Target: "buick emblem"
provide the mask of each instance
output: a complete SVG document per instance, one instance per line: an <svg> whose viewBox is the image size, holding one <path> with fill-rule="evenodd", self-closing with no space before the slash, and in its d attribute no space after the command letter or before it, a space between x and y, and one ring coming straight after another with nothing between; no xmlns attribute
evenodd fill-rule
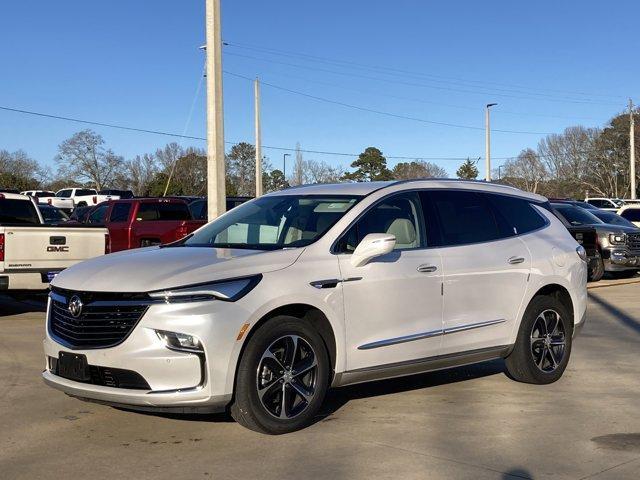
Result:
<svg viewBox="0 0 640 480"><path fill-rule="evenodd" d="M72 316L76 318L80 316L82 312L83 304L81 300L78 296L74 295L70 300L68 306L68 310L71 314Z"/></svg>

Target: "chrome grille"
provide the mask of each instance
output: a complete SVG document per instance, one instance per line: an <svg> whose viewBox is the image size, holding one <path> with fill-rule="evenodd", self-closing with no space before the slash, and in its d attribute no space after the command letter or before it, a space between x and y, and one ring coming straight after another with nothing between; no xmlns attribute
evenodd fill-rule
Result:
<svg viewBox="0 0 640 480"><path fill-rule="evenodd" d="M129 335L146 311L148 304L137 300L116 300L115 298L107 300L95 300L91 293L76 293L67 291L63 294L53 291L50 296L51 302L49 317L49 331L52 336L61 343L72 348L102 348L115 346L123 342ZM69 310L69 300L75 296L79 297L83 304L81 312L78 316L74 316Z"/></svg>
<svg viewBox="0 0 640 480"><path fill-rule="evenodd" d="M627 245L630 250L635 251L640 251L640 233L634 233L632 234L627 234Z"/></svg>

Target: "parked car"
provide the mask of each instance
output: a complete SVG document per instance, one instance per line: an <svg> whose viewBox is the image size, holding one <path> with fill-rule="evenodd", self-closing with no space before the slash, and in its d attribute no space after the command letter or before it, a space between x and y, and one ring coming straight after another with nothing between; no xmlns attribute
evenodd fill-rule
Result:
<svg viewBox="0 0 640 480"><path fill-rule="evenodd" d="M63 210L68 213L72 211L74 207L73 199L69 198L62 198L56 197L56 194L54 192L42 190L30 190L21 192L21 194L30 196L35 198L39 204L47 204L52 206Z"/></svg>
<svg viewBox="0 0 640 480"><path fill-rule="evenodd" d="M607 224L588 211L572 205L553 203L552 206L557 216L567 224L580 227L591 227L596 230L598 237L598 244L600 256L597 267L592 274L592 280L597 281L606 271L619 276L633 275L640 267L640 228L627 226Z"/></svg>
<svg viewBox="0 0 640 480"><path fill-rule="evenodd" d="M110 200L116 200L120 197L113 195L100 195L95 189L83 188L67 188L58 191L55 197L60 198L71 199L73 202L73 208L78 207L94 205Z"/></svg>
<svg viewBox="0 0 640 480"><path fill-rule="evenodd" d="M640 227L640 204L629 204L621 207L617 212L617 214L632 223L637 227Z"/></svg>
<svg viewBox="0 0 640 480"><path fill-rule="evenodd" d="M639 228L632 223L632 222L613 212L596 209L597 210L590 210L588 211L598 218L603 222L612 225L617 225L635 228Z"/></svg>
<svg viewBox="0 0 640 480"><path fill-rule="evenodd" d="M207 198L201 198L189 203L189 207L194 219L203 220L208 220L208 215ZM252 199L254 197L242 196L226 196L226 212Z"/></svg>
<svg viewBox="0 0 640 480"><path fill-rule="evenodd" d="M69 216L62 210L56 207L46 204L39 204L38 207L43 218L44 224L56 224L63 223L69 221Z"/></svg>
<svg viewBox="0 0 640 480"><path fill-rule="evenodd" d="M91 210L95 208L95 206L84 206L82 207L76 207L70 215L70 220L74 222L81 223L86 223L87 216Z"/></svg>
<svg viewBox="0 0 640 480"><path fill-rule="evenodd" d="M305 186L265 195L239 206L180 241L161 247L113 254L83 263L58 275L52 285L44 349L47 361L43 377L46 383L73 396L132 409L193 412L229 411L240 424L257 431L275 434L300 429L314 420L328 388L503 358L513 379L544 385L559 380L569 361L573 337L585 323L587 266L585 253L554 215L544 197L489 183L436 180L401 182L371 182ZM116 329L110 308L118 308ZM82 323L91 317L91 330ZM103 324L108 333L95 332Z"/></svg>
<svg viewBox="0 0 640 480"><path fill-rule="evenodd" d="M180 239L202 226L205 222L197 220L193 220L186 202L178 199L162 198L138 198L107 202L92 208L87 214L85 222L89 224L104 225L109 229L111 241L111 251L115 252L128 249L170 243Z"/></svg>
<svg viewBox="0 0 640 480"><path fill-rule="evenodd" d="M624 205L624 201L620 199L616 199L599 197L597 198L586 198L585 202L590 204L600 209L616 212L618 209Z"/></svg>
<svg viewBox="0 0 640 480"><path fill-rule="evenodd" d="M570 199L561 199L551 198L548 200L552 203L560 203L573 205L590 211L592 213L599 211L604 211L597 207L587 202Z"/></svg>
<svg viewBox="0 0 640 480"><path fill-rule="evenodd" d="M106 189L98 191L98 194L101 195L109 196L113 199L119 198L120 199L129 199L135 197L134 193L130 190Z"/></svg>
<svg viewBox="0 0 640 480"><path fill-rule="evenodd" d="M104 254L108 245L108 233L106 229L77 226L55 226L47 225L36 203L31 197L17 194L1 193L0 198L0 289L13 294L23 290L46 290L51 279L62 270L80 261ZM53 208L41 204L40 208Z"/></svg>

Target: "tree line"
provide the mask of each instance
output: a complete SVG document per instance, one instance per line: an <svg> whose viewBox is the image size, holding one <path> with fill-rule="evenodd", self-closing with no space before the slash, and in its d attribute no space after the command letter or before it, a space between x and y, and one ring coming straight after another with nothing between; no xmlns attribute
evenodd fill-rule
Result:
<svg viewBox="0 0 640 480"><path fill-rule="evenodd" d="M626 113L615 116L602 128L589 128L582 126L572 126L565 129L563 133L548 135L540 140L536 148L526 148L515 158L507 160L500 168L493 172L493 176L503 182L525 190L551 197L583 198L587 195L620 198L628 198L630 194L630 115ZM635 135L636 157L640 159L640 134L636 127ZM637 109L633 114L636 123L640 122L640 113Z"/></svg>
<svg viewBox="0 0 640 480"><path fill-rule="evenodd" d="M108 188L132 190L138 196L188 195L206 195L207 152L200 148L182 146L174 141L153 152L138 155L128 160L107 147L104 138L93 130L82 130L60 143L55 160L56 169L42 166L23 151L10 152L0 149L0 188L13 188L21 190L42 189L55 191L63 187L84 186L100 189ZM447 177L447 172L436 164L420 160L398 163L392 168L388 168L386 159L381 151L374 147L367 147L351 165L351 171L321 161L305 158L298 143L290 173L286 178L282 170L273 167L268 158L263 159L263 188L265 192L276 191L289 186L317 183L334 183L344 181L368 181L436 177ZM255 192L255 146L249 143L242 142L232 146L225 156L227 196L252 196Z"/></svg>

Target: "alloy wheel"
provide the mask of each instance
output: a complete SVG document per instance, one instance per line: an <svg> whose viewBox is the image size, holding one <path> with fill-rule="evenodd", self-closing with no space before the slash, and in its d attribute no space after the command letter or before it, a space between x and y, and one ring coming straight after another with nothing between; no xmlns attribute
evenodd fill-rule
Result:
<svg viewBox="0 0 640 480"><path fill-rule="evenodd" d="M561 364L565 354L566 348L566 332L564 321L558 312L551 309L547 309L540 313L534 322L531 334L531 352L534 362L539 370L545 373L550 373L556 370Z"/></svg>
<svg viewBox="0 0 640 480"><path fill-rule="evenodd" d="M296 335L288 335L279 338L270 344L263 354L258 364L256 381L258 396L263 407L273 416L280 419L291 419L298 416L308 407L315 395L318 371L318 365L316 353L309 343L301 337Z"/></svg>

